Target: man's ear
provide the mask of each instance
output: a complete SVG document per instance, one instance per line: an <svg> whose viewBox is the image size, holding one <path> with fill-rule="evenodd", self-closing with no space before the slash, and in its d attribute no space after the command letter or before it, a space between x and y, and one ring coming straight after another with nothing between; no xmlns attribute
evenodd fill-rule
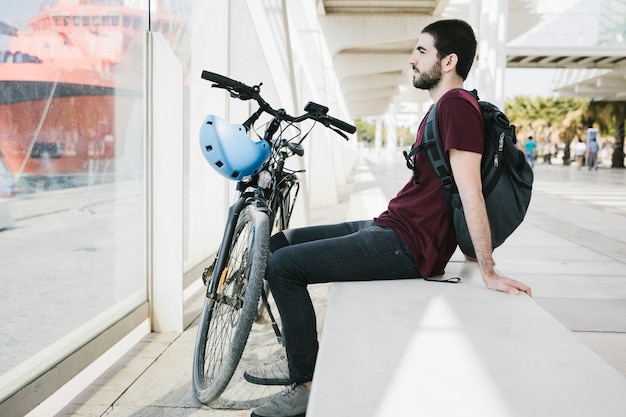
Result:
<svg viewBox="0 0 626 417"><path fill-rule="evenodd" d="M452 53L448 55L442 60L442 71L445 72L452 72L456 71L456 66L458 63L458 56L456 53Z"/></svg>

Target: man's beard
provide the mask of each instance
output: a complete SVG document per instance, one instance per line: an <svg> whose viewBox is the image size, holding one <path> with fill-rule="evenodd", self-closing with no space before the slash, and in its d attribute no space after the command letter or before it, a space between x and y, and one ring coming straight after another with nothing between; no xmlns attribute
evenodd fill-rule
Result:
<svg viewBox="0 0 626 417"><path fill-rule="evenodd" d="M424 73L420 73L419 77L413 79L413 84L415 88L426 90L429 90L433 88L438 85L441 80L441 62L437 61L435 65L431 69Z"/></svg>

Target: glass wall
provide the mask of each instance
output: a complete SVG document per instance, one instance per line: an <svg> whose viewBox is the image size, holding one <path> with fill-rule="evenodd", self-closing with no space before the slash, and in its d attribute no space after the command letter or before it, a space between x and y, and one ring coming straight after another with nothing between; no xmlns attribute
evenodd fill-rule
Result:
<svg viewBox="0 0 626 417"><path fill-rule="evenodd" d="M8 0L0 9L0 217L4 222L0 227L0 402L10 392L70 353L147 300L146 243L146 196L144 126L145 35L148 23L147 2L124 2L120 0Z"/></svg>
<svg viewBox="0 0 626 417"><path fill-rule="evenodd" d="M236 123L245 120L253 109L252 103L229 99L227 94L201 79L202 70L217 72L252 85L263 82L263 96L274 105L299 114L308 99L333 106L333 115L347 120L336 80L330 73L330 59L320 59L317 25L310 29L301 23L307 11L316 18L314 4L294 2L293 14L300 20L290 28L294 49L287 48L281 0L3 0L0 10L0 415L10 395L77 351L76 363L60 363L69 379L97 355L82 347L97 337L88 348L104 340L111 346L131 322L148 318L148 301L153 313L160 310L151 293L161 282L151 252L160 242L156 235L161 232L150 200L165 188L145 173L169 172L168 159L155 162L150 135L157 136L151 112L156 91L183 89L183 122L180 134L159 138L158 145L183 145L183 225L183 270L199 287L197 272L218 248L234 184L215 173L204 160L198 142L199 127L209 112ZM300 162L306 170L300 202L306 204L317 189L325 199L335 192L334 164L328 165L329 154L336 162L347 145L338 137L331 141L323 128L309 135L306 157ZM164 58L175 69L182 68L182 78L152 70L151 56ZM59 371L42 377L39 401L51 387L57 389L63 382L51 381ZM18 393L24 407L35 406L38 400L28 397L36 388ZM158 120L178 133L178 114L171 120ZM101 334L112 325L117 336ZM168 275L165 280L184 279Z"/></svg>
<svg viewBox="0 0 626 417"><path fill-rule="evenodd" d="M228 11L234 2L221 0L209 2L194 0L182 0L178 1L163 1L153 4L151 24L151 31L161 33L181 65L183 72L183 137L172 139L182 141L184 150L184 241L183 250L185 272L190 271L217 250L221 228L227 207L224 192L227 183L214 173L203 158L199 148L198 135L203 120L208 112L223 108L223 102L216 106L210 102L210 83L201 79L201 70L213 68L215 72L215 62L224 61L217 52L218 48L227 48L228 39L225 30L228 26ZM156 16L161 20L168 15L170 20L169 28L174 28L173 33L168 33L167 28L155 21Z"/></svg>

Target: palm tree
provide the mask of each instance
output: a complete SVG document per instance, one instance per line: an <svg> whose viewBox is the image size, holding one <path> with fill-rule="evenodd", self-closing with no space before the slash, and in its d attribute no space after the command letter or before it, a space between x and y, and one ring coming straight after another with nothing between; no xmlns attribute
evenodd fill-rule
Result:
<svg viewBox="0 0 626 417"><path fill-rule="evenodd" d="M505 103L505 111L512 123L517 126L518 140L522 141L529 136L533 136L539 141L549 142L553 146L560 142L565 145L563 163L569 166L570 160L569 144L575 139L584 137L586 127L582 121L582 116L586 111L590 101L586 98L569 98L565 99L517 97Z"/></svg>

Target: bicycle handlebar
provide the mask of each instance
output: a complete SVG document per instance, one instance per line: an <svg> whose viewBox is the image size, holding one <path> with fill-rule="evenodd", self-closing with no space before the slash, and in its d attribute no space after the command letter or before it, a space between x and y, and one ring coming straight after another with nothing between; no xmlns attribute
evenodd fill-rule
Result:
<svg viewBox="0 0 626 417"><path fill-rule="evenodd" d="M282 109L278 110L273 109L260 95L260 88L262 83L256 86L250 86L222 75L204 70L202 73L202 78L214 83L213 87L225 89L230 92L231 96L243 100L248 100L253 99L259 104L260 109L246 122L250 124L259 117L261 112L266 112L279 119L290 122L299 122L308 119L312 119L317 121L328 127L332 126L342 131L352 134L356 132L356 127L346 122L328 115L328 108L313 102L309 102L304 109L306 113L300 116L292 116L288 114ZM347 139L347 137L337 130L333 129Z"/></svg>
<svg viewBox="0 0 626 417"><path fill-rule="evenodd" d="M245 84L219 74L203 70L201 78L214 82L216 87L226 89L231 92L235 92L241 95L242 93L245 97L237 97L243 100L253 99L257 100L261 98L259 94L260 92L260 86L250 87Z"/></svg>

